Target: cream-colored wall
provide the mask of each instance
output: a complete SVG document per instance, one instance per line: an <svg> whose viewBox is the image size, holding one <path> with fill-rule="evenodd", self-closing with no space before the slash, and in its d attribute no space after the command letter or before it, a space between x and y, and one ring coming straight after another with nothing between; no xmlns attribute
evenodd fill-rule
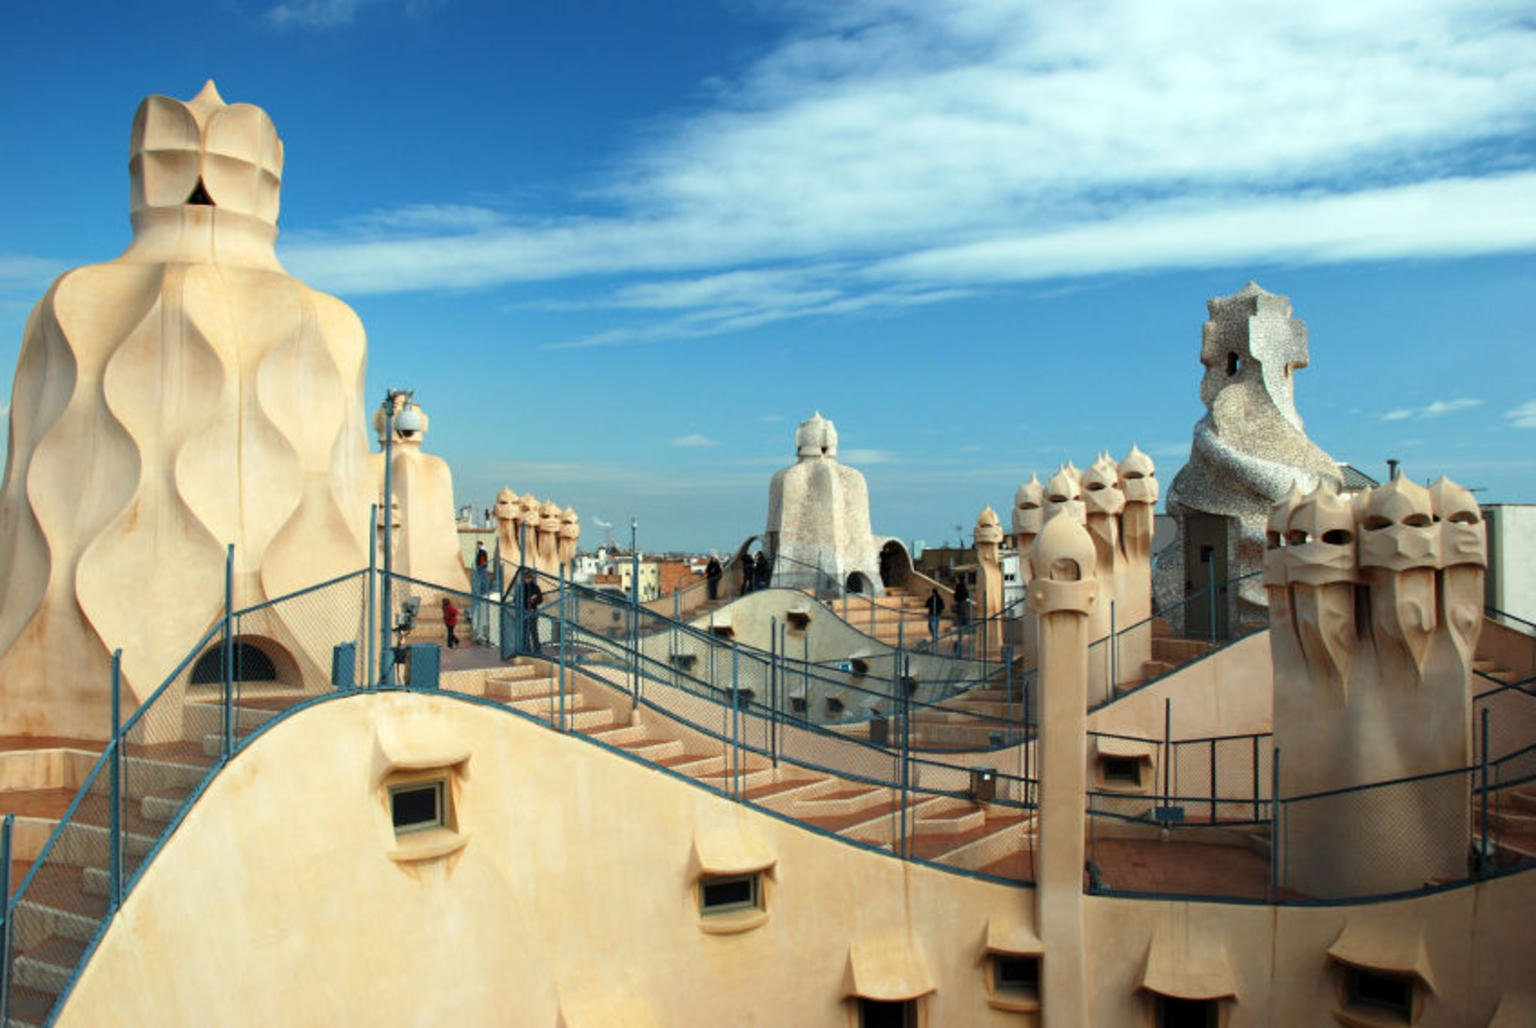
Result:
<svg viewBox="0 0 1536 1028"><path fill-rule="evenodd" d="M989 916L1032 929L1032 892L895 861L757 813L644 766L498 711L436 695L367 693L313 707L262 736L213 782L125 903L71 995L57 1024L316 1025L583 1024L580 1011L624 1002L635 1023L670 1025L821 1025L844 1028L848 947L911 943L936 991L928 999L929 1025L1030 1025L1032 1016L992 1010L985 1000L981 959ZM1501 993L1529 980L1536 876L1523 875L1416 901L1322 909L1086 899L1094 1025L1143 1024L1134 990L1158 926L1225 945L1239 986L1231 1024L1324 1024L1333 999L1324 954L1347 919L1396 917L1426 930L1438 995L1425 1007L1424 1025L1482 1024ZM393 838L376 776L385 751L400 759L467 759L455 802L464 848L438 860L403 865L388 858ZM775 860L766 924L739 934L708 934L700 929L694 890L695 836L760 848Z"/></svg>
<svg viewBox="0 0 1536 1028"><path fill-rule="evenodd" d="M1249 634L1209 656L1089 714L1089 730L1161 739L1164 729L1164 701L1171 698L1172 735L1174 740L1271 731L1271 658L1267 630Z"/></svg>

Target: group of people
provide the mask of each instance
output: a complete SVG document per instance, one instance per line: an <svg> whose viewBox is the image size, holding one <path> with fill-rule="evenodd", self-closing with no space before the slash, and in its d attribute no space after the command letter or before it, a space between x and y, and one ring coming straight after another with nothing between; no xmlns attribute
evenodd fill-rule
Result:
<svg viewBox="0 0 1536 1028"><path fill-rule="evenodd" d="M759 550L755 557L743 553L741 560L741 595L745 595L753 591L770 587L772 577L772 565L765 552Z"/></svg>
<svg viewBox="0 0 1536 1028"><path fill-rule="evenodd" d="M523 614L523 648L525 652L537 653L541 651L536 612L543 599L543 592L537 581L535 569L527 568L514 585L514 599ZM441 598L441 609L446 636L445 640L447 648L452 649L458 646L457 628L461 611L449 596ZM482 541L477 546L474 560L473 573L477 593L482 592L481 585L489 581L489 556Z"/></svg>

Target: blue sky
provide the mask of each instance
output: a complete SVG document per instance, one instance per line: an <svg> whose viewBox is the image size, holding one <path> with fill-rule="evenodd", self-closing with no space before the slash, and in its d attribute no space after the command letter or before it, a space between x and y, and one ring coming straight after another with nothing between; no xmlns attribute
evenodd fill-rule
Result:
<svg viewBox="0 0 1536 1028"><path fill-rule="evenodd" d="M426 447L451 462L460 501L485 507L502 484L577 507L588 542L638 516L644 546L725 549L763 526L770 473L791 460L793 426L816 409L837 421L845 460L867 474L875 531L938 543L969 529L983 503L1003 510L1028 472L1139 444L1156 458L1165 487L1185 458L1196 419L1203 302L1255 280L1290 297L1309 327L1312 366L1297 376L1297 402L1310 434L1329 454L1379 475L1394 456L1418 479L1449 473L1488 501L1536 502L1536 358L1529 309L1536 287L1536 21L1527 2L1052 3L1023 0L695 0L486 4L441 0L214 0L205 3L12 5L0 37L7 159L0 163L0 375L13 368L28 309L60 270L113 257L128 241L126 147L133 108L149 92L189 98L212 76L226 100L263 105L286 143L279 254L292 272L354 305L369 331L368 405L388 386L413 388L432 419Z"/></svg>

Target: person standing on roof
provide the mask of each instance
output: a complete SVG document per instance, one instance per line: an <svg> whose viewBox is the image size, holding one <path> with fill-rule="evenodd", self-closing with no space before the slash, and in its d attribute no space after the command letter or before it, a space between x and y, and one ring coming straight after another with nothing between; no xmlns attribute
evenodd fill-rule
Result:
<svg viewBox="0 0 1536 1028"><path fill-rule="evenodd" d="M712 601L718 598L719 583L723 574L722 566L717 556L711 554L706 566L705 576L706 578L708 599Z"/></svg>
<svg viewBox="0 0 1536 1028"><path fill-rule="evenodd" d="M932 643L936 644L938 638L940 617L945 608L945 603L939 593L938 588L934 587L925 603L928 613L930 634Z"/></svg>

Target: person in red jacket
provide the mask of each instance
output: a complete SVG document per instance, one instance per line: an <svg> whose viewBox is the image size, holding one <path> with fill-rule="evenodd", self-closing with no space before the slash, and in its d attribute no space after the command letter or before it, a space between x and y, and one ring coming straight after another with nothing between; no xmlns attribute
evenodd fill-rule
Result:
<svg viewBox="0 0 1536 1028"><path fill-rule="evenodd" d="M442 608L443 618L446 630L448 648L456 648L458 641L456 635L456 627L459 613L449 597L443 597L442 602Z"/></svg>

